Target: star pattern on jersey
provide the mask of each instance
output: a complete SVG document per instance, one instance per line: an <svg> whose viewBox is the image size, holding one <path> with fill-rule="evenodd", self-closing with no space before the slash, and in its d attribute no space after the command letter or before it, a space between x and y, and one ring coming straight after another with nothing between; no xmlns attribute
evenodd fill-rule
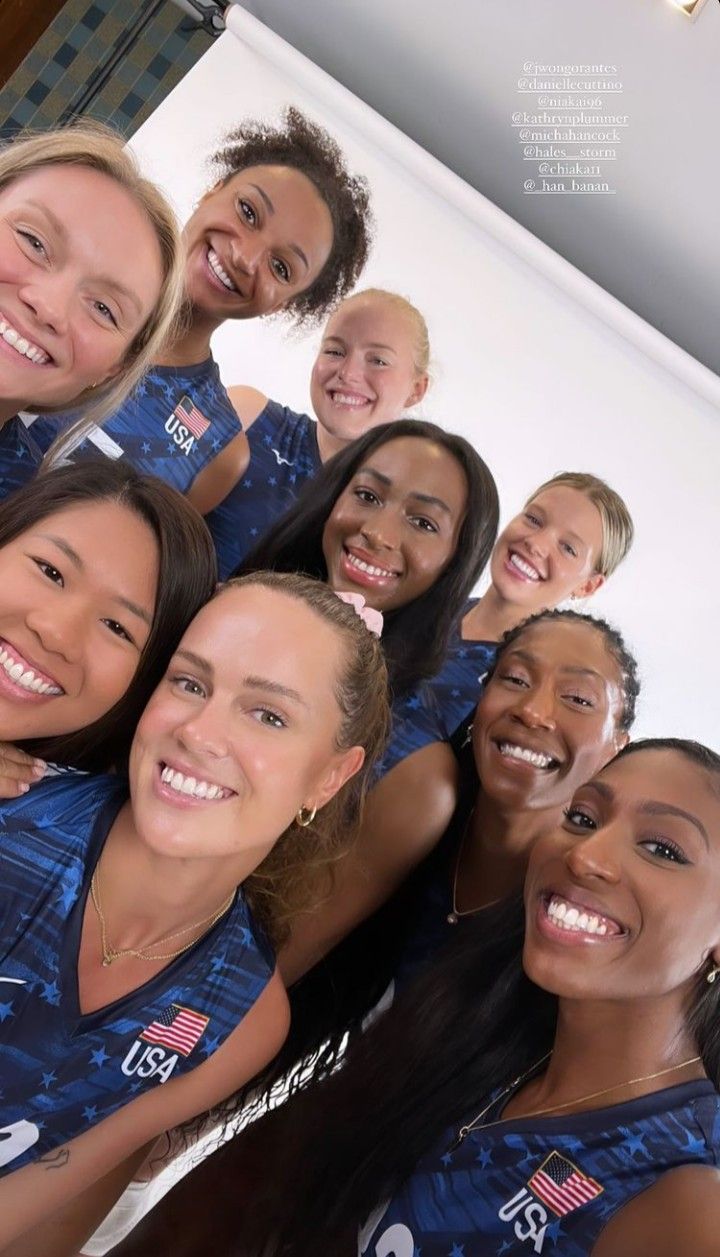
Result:
<svg viewBox="0 0 720 1257"><path fill-rule="evenodd" d="M484 1169L491 1165L492 1165L493 1159L492 1151L487 1148L482 1148L474 1160Z"/></svg>
<svg viewBox="0 0 720 1257"><path fill-rule="evenodd" d="M9 1018L14 1016L14 1013L11 1000L10 1002L4 1003L0 1002L0 1022L4 1022Z"/></svg>
<svg viewBox="0 0 720 1257"><path fill-rule="evenodd" d="M43 982L42 985L41 999L45 1002L54 1005L59 1005L61 995L60 988L55 980L51 983Z"/></svg>
<svg viewBox="0 0 720 1257"><path fill-rule="evenodd" d="M97 1106L93 1105L88 1105L83 1110L83 1116L87 1122L96 1122L98 1113Z"/></svg>
<svg viewBox="0 0 720 1257"><path fill-rule="evenodd" d="M57 1081L57 1076L53 1070L42 1074L42 1085L47 1091L53 1083Z"/></svg>
<svg viewBox="0 0 720 1257"><path fill-rule="evenodd" d="M111 1059L109 1054L105 1052L104 1048L101 1046L99 1049L91 1051L91 1064L99 1068L103 1066L107 1060Z"/></svg>
<svg viewBox="0 0 720 1257"><path fill-rule="evenodd" d="M222 1041L221 1036L214 1036L213 1038L207 1039L204 1042L201 1046L201 1050L205 1057L208 1058L218 1049Z"/></svg>

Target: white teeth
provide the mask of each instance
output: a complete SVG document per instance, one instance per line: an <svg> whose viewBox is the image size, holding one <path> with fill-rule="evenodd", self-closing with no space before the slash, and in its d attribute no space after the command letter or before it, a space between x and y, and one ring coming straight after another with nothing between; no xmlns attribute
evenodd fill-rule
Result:
<svg viewBox="0 0 720 1257"><path fill-rule="evenodd" d="M63 692L61 688L53 685L36 676L33 670L24 668L23 664L16 661L4 647L0 653L0 664L10 678L20 687L32 692L56 696Z"/></svg>
<svg viewBox="0 0 720 1257"><path fill-rule="evenodd" d="M50 356L39 347L30 342L24 337L10 324L4 318L0 318L0 335L6 343L13 347L19 354L26 357L35 364L42 365L50 361Z"/></svg>
<svg viewBox="0 0 720 1257"><path fill-rule="evenodd" d="M540 575L536 569L514 552L510 556L509 561L515 567L524 575L530 579L536 581L541 580Z"/></svg>
<svg viewBox="0 0 720 1257"><path fill-rule="evenodd" d="M238 289L222 266L219 257L212 248L209 247L207 256L210 267L213 272L223 285L230 291L237 292Z"/></svg>
<svg viewBox="0 0 720 1257"><path fill-rule="evenodd" d="M199 780L192 776L187 776L167 765L161 771L161 781L169 786L175 791L183 795L204 799L226 798L231 792L220 786L203 780Z"/></svg>
<svg viewBox="0 0 720 1257"><path fill-rule="evenodd" d="M542 753L533 751L507 742L501 742L499 748L502 754L507 757L529 763L536 767L543 769L548 768L553 762L552 757Z"/></svg>
<svg viewBox="0 0 720 1257"><path fill-rule="evenodd" d="M609 923L607 919L587 912L569 904L553 895L547 906L546 913L557 927L573 932L601 935L607 935Z"/></svg>
<svg viewBox="0 0 720 1257"><path fill-rule="evenodd" d="M335 390L332 394L332 399L334 403L352 407L360 408L365 406L369 403L369 399L358 395L343 393Z"/></svg>
<svg viewBox="0 0 720 1257"><path fill-rule="evenodd" d="M395 575L392 571L369 564L346 551L348 562L353 566L362 571L374 576L385 577L391 577Z"/></svg>

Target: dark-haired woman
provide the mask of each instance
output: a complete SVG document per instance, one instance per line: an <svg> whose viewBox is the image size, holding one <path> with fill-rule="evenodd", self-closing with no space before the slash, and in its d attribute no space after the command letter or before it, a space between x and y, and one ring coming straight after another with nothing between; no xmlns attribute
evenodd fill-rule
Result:
<svg viewBox="0 0 720 1257"><path fill-rule="evenodd" d="M450 1253L473 1257L553 1257L675 1257L678 1252L714 1257L720 1223L720 983L720 757L695 743L660 739L633 744L573 796L561 824L534 844L525 885L525 927L519 900L493 910L490 928L478 919L391 1011L350 1049L344 1069L290 1105L281 1142L255 1151L252 1209L237 1209L233 1230L214 1229L214 1250L275 1257L355 1253L368 1257L446 1257ZM221 1153L214 1168L213 1204L223 1172Z"/></svg>
<svg viewBox="0 0 720 1257"><path fill-rule="evenodd" d="M102 460L48 472L0 503L0 744L0 797L24 793L45 772L45 760L79 770L105 770L123 765L139 715L163 672L169 656L187 624L212 593L217 575L211 538L201 518L179 493L152 477L142 476L127 464Z"/></svg>
<svg viewBox="0 0 720 1257"><path fill-rule="evenodd" d="M249 1165L252 1211L238 1202L239 1164L231 1143L196 1171L195 1192L212 1183L214 1240L218 1252L297 1257L319 1251L375 1257L410 1257L420 1249L430 1257L461 1251L467 1257L560 1253L565 1257L673 1257L680 1251L710 1257L716 1250L718 1183L717 1167L720 1132L718 1010L720 857L720 757L695 744L660 740L632 745L594 780L576 790L562 823L534 844L526 883L527 933L522 961L523 918L519 902L496 906L453 933L450 947L382 1020L350 1048L343 1071L291 1102L282 1118L282 1139L265 1137L257 1125ZM174 1208L179 1257L193 1252L194 1233L180 1186Z"/></svg>
<svg viewBox="0 0 720 1257"><path fill-rule="evenodd" d="M130 399L88 437L85 421L46 416L34 422L30 432L44 451L61 432L60 451L76 445L85 437L75 456L103 452L129 460L137 469L157 475L187 493L203 515L219 504L235 484L248 447L211 352L211 336L227 320L252 318L283 311L303 326L321 320L354 286L367 257L370 235L369 193L365 181L349 174L339 147L325 130L290 107L277 127L248 120L228 136L213 162L219 180L206 192L184 229L187 319L181 331L165 347ZM314 445L308 438L297 455L301 480L315 471Z"/></svg>
<svg viewBox="0 0 720 1257"><path fill-rule="evenodd" d="M429 845L427 823L414 832L402 822L402 798L395 805L396 825L391 842L388 818L379 814L376 799L384 783L371 792L367 811L377 824L364 823L361 840L338 869L333 894L321 911L299 922L280 962L287 982L295 981L380 905L388 901L377 917L348 939L329 967L348 976L332 984L353 990L350 1007L363 1013L361 990L378 996L389 979L406 979L433 956L450 933L463 928L466 918L520 888L533 842L557 824L574 789L611 759L628 740L639 690L636 663L619 633L604 621L570 611L552 611L532 617L505 636L473 720L471 743L461 753L456 807L440 842ZM422 787L428 797L443 786L444 777L429 775ZM375 957L372 967L362 963L366 953ZM418 864L408 884L403 882Z"/></svg>

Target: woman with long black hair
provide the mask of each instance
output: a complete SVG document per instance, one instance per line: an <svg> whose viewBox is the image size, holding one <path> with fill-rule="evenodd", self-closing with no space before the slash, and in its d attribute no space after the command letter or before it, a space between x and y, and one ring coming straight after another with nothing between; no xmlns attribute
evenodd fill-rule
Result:
<svg viewBox="0 0 720 1257"><path fill-rule="evenodd" d="M299 497L297 502L265 536L235 571L234 576L261 570L300 571L327 581L333 588L356 592L384 615L383 642L393 699L400 699L437 672L446 654L449 638L468 596L490 558L497 531L499 507L496 485L486 465L467 440L426 421L402 419L377 426L328 461Z"/></svg>
<svg viewBox="0 0 720 1257"><path fill-rule="evenodd" d="M674 1257L680 1251L714 1257L720 1220L720 1031L720 756L694 742L658 738L630 745L598 776L577 790L560 827L536 842L530 857L523 902L508 900L451 945L442 958L371 1030L350 1047L344 1069L291 1102L280 1141L254 1141L252 1210L238 1208L232 1243L215 1251L278 1257L360 1253L367 1257L425 1257L560 1254L564 1257Z"/></svg>

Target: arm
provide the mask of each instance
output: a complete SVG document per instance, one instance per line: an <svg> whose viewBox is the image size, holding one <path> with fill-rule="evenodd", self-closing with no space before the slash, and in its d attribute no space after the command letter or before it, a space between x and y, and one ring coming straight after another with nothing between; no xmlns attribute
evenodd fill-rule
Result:
<svg viewBox="0 0 720 1257"><path fill-rule="evenodd" d="M458 769L456 761L447 743L434 743L415 752L393 768L368 795L360 834L353 848L335 869L335 878L332 893L314 913L305 915L293 927L291 939L279 953L278 964L287 986L293 984L356 926L388 899L410 872L440 840L452 816L456 802Z"/></svg>
<svg viewBox="0 0 720 1257"><path fill-rule="evenodd" d="M705 1166L688 1166L664 1174L653 1186L637 1196L619 1211L603 1230L592 1251L591 1257L616 1257L620 1254L630 1254L634 1257L676 1257L683 1253L697 1257L717 1257L720 1226L720 1170Z"/></svg>
<svg viewBox="0 0 720 1257"><path fill-rule="evenodd" d="M240 430L235 438L231 440L221 453L204 468L195 479L187 494L190 501L201 514L207 514L221 503L247 471L250 459L250 448L245 433L262 412L268 401L267 397L257 390L241 385L228 390L228 395L238 415Z"/></svg>
<svg viewBox="0 0 720 1257"><path fill-rule="evenodd" d="M101 1209L107 1210L130 1180L145 1153L145 1145L163 1131L180 1124L218 1104L256 1074L279 1050L290 1026L286 992L276 971L264 991L240 1024L213 1056L188 1074L165 1083L128 1104L102 1122L37 1161L10 1174L0 1181L0 1252L7 1257L70 1257L94 1230Z"/></svg>

